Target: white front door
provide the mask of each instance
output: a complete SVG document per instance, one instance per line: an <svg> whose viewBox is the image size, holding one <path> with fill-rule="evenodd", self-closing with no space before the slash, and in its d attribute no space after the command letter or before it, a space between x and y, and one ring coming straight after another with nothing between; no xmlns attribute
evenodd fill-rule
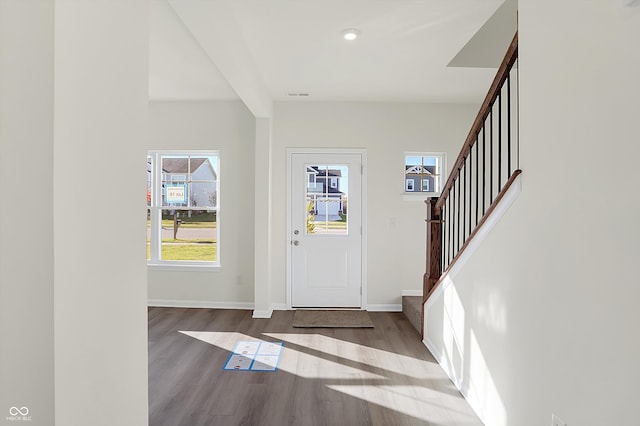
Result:
<svg viewBox="0 0 640 426"><path fill-rule="evenodd" d="M321 154L293 153L291 158L290 231L289 229L290 248L291 307L321 307L362 308L362 154L344 153Z"/></svg>

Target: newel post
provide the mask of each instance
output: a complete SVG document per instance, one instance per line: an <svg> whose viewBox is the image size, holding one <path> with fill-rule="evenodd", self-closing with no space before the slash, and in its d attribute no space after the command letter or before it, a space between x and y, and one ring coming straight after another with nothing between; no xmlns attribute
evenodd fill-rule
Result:
<svg viewBox="0 0 640 426"><path fill-rule="evenodd" d="M435 208L438 198L430 198L425 201L427 209L426 214L426 245L427 249L426 256L426 271L423 280L423 301L425 301L439 279L441 275L441 230L440 209Z"/></svg>

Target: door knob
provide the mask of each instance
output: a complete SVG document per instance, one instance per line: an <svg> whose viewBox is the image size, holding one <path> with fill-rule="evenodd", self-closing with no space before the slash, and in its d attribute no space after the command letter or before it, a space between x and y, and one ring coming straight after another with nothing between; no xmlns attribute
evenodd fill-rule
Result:
<svg viewBox="0 0 640 426"><path fill-rule="evenodd" d="M299 245L299 241L297 240L295 240L291 243L293 243L293 245L297 246Z"/></svg>

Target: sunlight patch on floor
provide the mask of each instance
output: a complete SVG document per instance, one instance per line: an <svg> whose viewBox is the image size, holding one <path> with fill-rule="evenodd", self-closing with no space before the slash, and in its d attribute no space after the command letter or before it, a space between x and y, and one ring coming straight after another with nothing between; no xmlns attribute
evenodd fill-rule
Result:
<svg viewBox="0 0 640 426"><path fill-rule="evenodd" d="M399 412L417 419L436 424L452 424L451 411L456 411L460 406L460 396L439 366L430 362L318 334L265 333L262 335L284 341L279 370L302 378L324 382L325 388L386 408ZM180 331L182 334L231 352L239 340L248 341L263 341L254 337L235 332ZM469 413L460 412L461 416L469 418L469 424L479 425L474 414L469 409ZM396 359L396 364L389 363L389 359ZM361 368L351 366L346 364L359 364ZM399 380L407 384L394 385Z"/></svg>
<svg viewBox="0 0 640 426"><path fill-rule="evenodd" d="M265 335L270 337L342 358L352 360L399 374L406 374L410 372L411 376L417 379L427 378L431 378L436 370L436 364L428 361L406 356L396 353L370 347L318 334L265 333ZM396 360L395 365L390 366L388 362L382 362L381 359L387 358L392 357ZM443 373L442 377L446 377Z"/></svg>
<svg viewBox="0 0 640 426"><path fill-rule="evenodd" d="M364 400L418 419L438 424L452 424L452 419L449 411L455 402L453 397L441 394L437 397L428 398L424 395L434 395L433 391L421 386L371 386L367 385L357 386L327 385L330 389L344 393L350 396ZM477 418L469 413L469 421L477 423Z"/></svg>
<svg viewBox="0 0 640 426"><path fill-rule="evenodd" d="M282 352L278 369L304 378L317 379L344 379L371 380L387 380L384 376L365 371L361 369L348 366L335 361L298 351L287 346L286 341ZM250 336L235 332L213 332L191 331L179 331L180 333L226 350L232 352L238 340L253 341L257 341L261 340Z"/></svg>

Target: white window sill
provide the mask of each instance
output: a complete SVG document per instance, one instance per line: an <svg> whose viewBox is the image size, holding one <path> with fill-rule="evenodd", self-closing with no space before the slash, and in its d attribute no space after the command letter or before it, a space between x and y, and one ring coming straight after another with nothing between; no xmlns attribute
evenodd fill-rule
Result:
<svg viewBox="0 0 640 426"><path fill-rule="evenodd" d="M220 272L221 266L216 264L210 265L211 264L188 263L174 263L164 262L162 263L147 263L147 269L154 271L169 271L192 272Z"/></svg>
<svg viewBox="0 0 640 426"><path fill-rule="evenodd" d="M402 194L403 200L404 201L424 201L428 199L429 198L438 198L440 195L440 193L432 192L406 192Z"/></svg>

